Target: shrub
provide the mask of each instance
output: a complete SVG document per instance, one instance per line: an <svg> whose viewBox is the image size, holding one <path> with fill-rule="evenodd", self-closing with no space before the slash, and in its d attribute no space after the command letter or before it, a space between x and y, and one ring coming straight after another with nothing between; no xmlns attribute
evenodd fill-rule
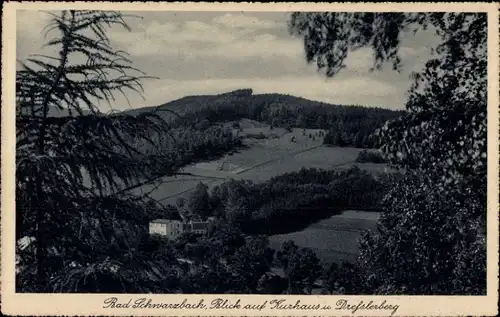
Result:
<svg viewBox="0 0 500 317"><path fill-rule="evenodd" d="M379 153L371 151L363 150L358 155L356 159L357 164L358 163L385 163L387 162L383 155Z"/></svg>
<svg viewBox="0 0 500 317"><path fill-rule="evenodd" d="M252 134L247 134L247 138L264 139L268 138L263 134L265 133L261 132L257 134L251 133Z"/></svg>

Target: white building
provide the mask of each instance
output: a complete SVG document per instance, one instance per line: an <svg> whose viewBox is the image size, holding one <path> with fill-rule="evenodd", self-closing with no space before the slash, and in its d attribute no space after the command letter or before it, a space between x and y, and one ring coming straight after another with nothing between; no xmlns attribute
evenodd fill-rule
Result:
<svg viewBox="0 0 500 317"><path fill-rule="evenodd" d="M183 233L183 222L179 220L157 219L149 222L149 234L157 234L167 236L172 239L177 237Z"/></svg>
<svg viewBox="0 0 500 317"><path fill-rule="evenodd" d="M166 236L171 239L174 239L181 235L182 233L189 232L202 235L207 233L208 231L209 224L214 221L214 217L209 217L208 221L188 221L165 219L158 219L154 220L149 223L149 234L158 234L164 236Z"/></svg>

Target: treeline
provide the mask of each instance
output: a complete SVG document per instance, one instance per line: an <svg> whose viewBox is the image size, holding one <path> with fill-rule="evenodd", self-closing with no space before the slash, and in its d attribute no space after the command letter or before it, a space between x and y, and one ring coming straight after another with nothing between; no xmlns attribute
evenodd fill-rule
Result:
<svg viewBox="0 0 500 317"><path fill-rule="evenodd" d="M357 157L356 160L357 163L374 163L379 164L388 163L388 160L379 152L363 150L364 151L359 152Z"/></svg>
<svg viewBox="0 0 500 317"><path fill-rule="evenodd" d="M382 208L382 199L396 180L400 178L400 174L382 174L375 176L356 167L341 171L330 171L312 168L308 169L303 168L298 172L288 173L275 177L264 183L256 183L246 180L230 180L214 188L209 195L206 186L199 185L182 206L188 205L197 207L188 209L191 214L213 215L240 229L247 234L277 234L293 232L303 228L314 222L340 212L346 209L356 209L377 211Z"/></svg>
<svg viewBox="0 0 500 317"><path fill-rule="evenodd" d="M356 130L349 132L343 129L341 125L336 122L333 127L329 129L325 136L323 140L323 144L330 146L346 147L350 146L358 148L374 148L376 145L376 139L373 133L376 129L368 129Z"/></svg>
<svg viewBox="0 0 500 317"><path fill-rule="evenodd" d="M215 159L229 152L234 151L243 146L241 138L234 135L231 130L220 125L204 126L205 127L196 126L177 128L172 129L165 133L160 134L156 133L152 136L154 143L138 140L132 143L134 148L147 155L154 161L152 170L150 176L158 176L165 175L167 171L176 170L181 167L203 160Z"/></svg>

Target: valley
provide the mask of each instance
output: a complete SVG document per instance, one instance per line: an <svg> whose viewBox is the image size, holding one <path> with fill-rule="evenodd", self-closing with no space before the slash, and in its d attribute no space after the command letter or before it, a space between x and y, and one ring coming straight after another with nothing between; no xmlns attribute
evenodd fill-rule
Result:
<svg viewBox="0 0 500 317"><path fill-rule="evenodd" d="M321 125L321 114L315 114L312 110L328 106L292 96L271 95L252 95L251 91L240 94L238 90L226 94L210 96L189 96L155 108L142 108L127 112L128 115L140 115L149 111L156 111L164 118L174 123L174 136L168 136L164 148L142 148L149 152L167 156L182 149L177 159L191 163L181 164L173 176L158 176L155 180L129 190L130 194L150 199L160 206L177 209L180 201L188 202L201 183L210 195L231 180L263 185L262 189L245 189L250 191L263 190L272 195L286 196L286 191L279 190L273 194L273 179L303 170L317 171L322 170L346 171L355 167L374 176L393 171L385 164L355 162L359 153L365 150L363 146L353 147L363 135L362 143L367 142L366 132L371 129L355 127L356 119L349 118L349 111L363 113L363 107L328 108L334 116L337 112L342 116L337 118L344 130L316 128ZM325 185L310 179L307 186L320 187L303 192L293 176L290 180L294 199L283 197L267 198L248 192L242 195L260 203L244 207L264 216L267 228L262 232L269 237L270 247L277 251L285 241L292 240L300 247L312 249L324 265L344 260L352 262L356 259L358 251L358 238L365 229L374 229L377 222L378 212L348 211L329 200ZM219 152L211 150L211 144L217 137L218 133L224 133L226 140L241 140L241 146L235 142L227 147L221 146ZM295 120L296 113L308 113L313 122L306 122L301 116L293 126L283 121ZM261 219L248 215L252 219L246 228L256 234L259 230L255 229ZM349 193L351 185L345 178L339 186ZM267 118L266 109L270 109L271 114L282 121ZM263 108L255 104L255 100L266 105L265 100L272 100ZM194 152L193 143L199 144L201 152ZM375 111L383 120L385 109ZM200 154L204 151L215 153L204 158ZM291 214L286 213L287 208L299 208ZM219 217L226 218L226 211L219 211ZM286 217L286 224L280 224L281 217ZM177 118L169 111L174 111L181 116ZM118 180L121 188L128 188ZM216 208L224 208L226 201ZM317 195L323 196L316 204ZM378 209L368 203L369 209ZM248 117L261 117L261 121ZM350 195L344 193L341 200ZM352 174L356 179L363 176ZM300 220L303 212L306 219ZM256 112L261 114L244 116ZM346 207L353 204L344 202Z"/></svg>
<svg viewBox="0 0 500 317"><path fill-rule="evenodd" d="M153 184L144 185L133 190L134 194L141 195L146 194L163 205L175 205L179 198L187 199L200 182L206 185L209 192L229 179L242 180L249 180L255 183L265 182L276 176L292 172L296 172L303 168L332 169L346 169L356 165L360 168L374 174L390 171L385 164L363 163L355 163L355 159L362 149L350 147L331 147L323 145L323 139L320 135L320 129L302 129L294 128L289 132L279 128L270 129L268 125L243 118L239 123L242 128L234 133L243 136L246 147L234 153L228 154L216 160L200 162L183 168L179 171L188 175L162 177ZM358 254L358 240L365 229L374 230L380 213L349 210L312 224L303 230L285 234L269 235L270 247L278 251L284 242L291 239L300 247L305 247L313 249L323 264L328 265L333 262L347 261L354 262ZM258 139L247 136L262 134L266 137Z"/></svg>

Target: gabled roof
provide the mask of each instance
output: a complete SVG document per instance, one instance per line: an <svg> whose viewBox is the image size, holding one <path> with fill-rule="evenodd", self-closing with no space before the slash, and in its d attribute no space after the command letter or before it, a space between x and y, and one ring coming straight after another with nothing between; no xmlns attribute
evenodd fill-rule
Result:
<svg viewBox="0 0 500 317"><path fill-rule="evenodd" d="M192 222L192 226L193 230L206 230L208 227L208 223L206 222Z"/></svg>
<svg viewBox="0 0 500 317"><path fill-rule="evenodd" d="M150 221L150 223L169 223L169 221L183 221L181 217L179 212L175 210L166 210L162 216L165 218L160 218Z"/></svg>
<svg viewBox="0 0 500 317"><path fill-rule="evenodd" d="M151 223L155 223L168 224L172 222L173 221L179 221L181 220L171 219L156 219L149 222Z"/></svg>

